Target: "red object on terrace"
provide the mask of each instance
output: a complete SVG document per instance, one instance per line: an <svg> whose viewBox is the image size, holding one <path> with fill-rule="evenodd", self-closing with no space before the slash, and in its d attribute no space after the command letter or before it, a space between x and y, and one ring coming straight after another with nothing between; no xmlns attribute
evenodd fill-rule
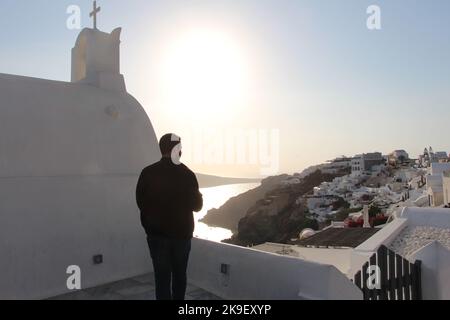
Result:
<svg viewBox="0 0 450 320"><path fill-rule="evenodd" d="M356 220L356 221L350 218L348 218L344 221L344 225L348 228L362 228L364 225L364 219L361 217ZM369 220L371 227L373 227L384 224L387 222L388 218L383 214L379 214L375 217L371 217Z"/></svg>

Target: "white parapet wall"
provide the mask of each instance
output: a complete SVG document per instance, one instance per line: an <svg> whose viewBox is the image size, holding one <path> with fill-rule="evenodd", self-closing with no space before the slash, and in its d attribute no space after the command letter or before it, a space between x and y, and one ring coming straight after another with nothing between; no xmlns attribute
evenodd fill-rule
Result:
<svg viewBox="0 0 450 320"><path fill-rule="evenodd" d="M425 226L443 228L450 228L450 209L444 208L417 208L409 207L411 208L406 208L400 213L400 218L407 219L410 226Z"/></svg>
<svg viewBox="0 0 450 320"><path fill-rule="evenodd" d="M0 204L1 221L0 226L0 299L44 299L69 292L66 283L70 275L66 273L68 267L74 265L81 267L81 283L82 289L100 285L153 271L144 231L140 225L139 214L133 197L137 176L110 176L102 177L40 178L28 178L0 179L0 193L2 197ZM103 264L94 264L93 255L103 254Z"/></svg>
<svg viewBox="0 0 450 320"><path fill-rule="evenodd" d="M192 283L225 299L252 300L260 299L291 300L315 299L334 300L362 300L362 292L343 274L333 266L311 262L292 257L284 256L241 247L198 239L194 239L192 247L188 276Z"/></svg>
<svg viewBox="0 0 450 320"><path fill-rule="evenodd" d="M448 284L450 276L450 251L437 241L433 241L424 247L416 251L411 257L413 259L422 261L421 267L422 279L422 294L425 299L432 300L450 300L450 286Z"/></svg>

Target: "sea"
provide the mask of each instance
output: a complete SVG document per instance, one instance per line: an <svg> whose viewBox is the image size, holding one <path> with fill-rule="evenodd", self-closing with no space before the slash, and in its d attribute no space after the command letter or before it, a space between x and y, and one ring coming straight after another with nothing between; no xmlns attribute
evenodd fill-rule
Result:
<svg viewBox="0 0 450 320"><path fill-rule="evenodd" d="M204 206L200 212L194 214L195 224L194 237L212 241L219 242L232 236L232 232L228 229L216 227L211 227L204 223L199 221L206 215L208 210L215 208L217 209L222 206L225 202L231 198L246 192L259 186L261 183L246 183L242 184L227 185L208 188L201 188L200 191L203 195Z"/></svg>

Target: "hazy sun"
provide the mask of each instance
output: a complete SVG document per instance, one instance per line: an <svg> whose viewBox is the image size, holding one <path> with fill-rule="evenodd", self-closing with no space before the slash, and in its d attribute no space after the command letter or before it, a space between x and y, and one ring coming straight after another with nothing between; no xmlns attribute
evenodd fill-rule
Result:
<svg viewBox="0 0 450 320"><path fill-rule="evenodd" d="M162 67L162 75L165 100L168 105L181 116L189 116L204 121L211 117L226 117L231 116L241 107L245 104L248 71L245 57L235 39L224 33L208 30L191 30L178 37L169 46Z"/></svg>

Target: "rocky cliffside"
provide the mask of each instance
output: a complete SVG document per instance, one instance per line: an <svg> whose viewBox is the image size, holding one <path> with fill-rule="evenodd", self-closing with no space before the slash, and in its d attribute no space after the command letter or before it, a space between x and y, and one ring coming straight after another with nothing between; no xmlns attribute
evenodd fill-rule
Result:
<svg viewBox="0 0 450 320"><path fill-rule="evenodd" d="M232 230L234 233L238 231L238 224L240 219L244 217L249 209L259 200L265 197L266 193L274 188L289 177L288 175L282 175L278 176L270 177L261 181L261 185L238 196L230 199L222 206L218 209L210 209L207 214L201 221L211 226L226 228Z"/></svg>
<svg viewBox="0 0 450 320"><path fill-rule="evenodd" d="M302 196L312 192L314 187L325 181L332 181L335 177L347 174L347 172L343 172L338 174L324 174L321 170L317 170L303 178L299 179L294 176L284 176L284 179L275 184L258 200L248 209L245 215L238 223L238 232L234 234L232 238L224 241L225 242L243 246L256 245L266 242L286 243L293 238L298 237L299 232L305 228L309 228L318 229L318 223L314 218L310 217ZM233 201L237 204L240 199L240 195Z"/></svg>

